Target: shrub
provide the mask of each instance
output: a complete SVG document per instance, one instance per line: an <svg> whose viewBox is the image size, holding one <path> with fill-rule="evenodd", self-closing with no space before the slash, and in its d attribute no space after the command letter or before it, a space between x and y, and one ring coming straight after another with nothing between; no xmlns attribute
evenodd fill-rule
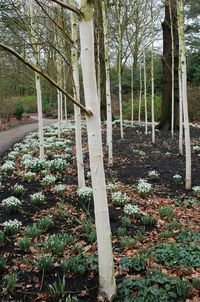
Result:
<svg viewBox="0 0 200 302"><path fill-rule="evenodd" d="M16 104L15 105L13 114L19 121L21 119L24 112L24 107L22 103L21 102Z"/></svg>

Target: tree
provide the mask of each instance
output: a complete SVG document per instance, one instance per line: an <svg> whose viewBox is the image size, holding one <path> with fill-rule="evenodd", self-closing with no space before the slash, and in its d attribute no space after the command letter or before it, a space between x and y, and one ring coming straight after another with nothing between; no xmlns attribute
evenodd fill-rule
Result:
<svg viewBox="0 0 200 302"><path fill-rule="evenodd" d="M163 65L163 76L162 99L162 111L160 123L158 126L159 129L167 130L171 129L172 104L172 44L171 23L173 27L174 51L174 122L175 128L178 128L178 123L179 119L178 114L179 110L178 109L179 100L178 83L178 62L179 52L178 54L179 46L177 24L177 13L176 0L165 0L165 18L162 24L163 32L163 57L162 61ZM172 18L172 24L170 18L170 8L171 6Z"/></svg>
<svg viewBox="0 0 200 302"><path fill-rule="evenodd" d="M86 107L87 106L91 109L93 114L89 119L87 116L87 126L89 150L91 175L94 199L95 217L96 230L97 234L98 250L99 274L99 282L100 286L99 291L99 295L109 302L115 293L116 289L114 273L114 267L112 251L111 236L106 189L105 175L103 163L103 155L102 144L101 129L100 110L98 100L95 65L94 52L93 14L93 1L81 0L81 11L85 13L80 22L81 59Z"/></svg>

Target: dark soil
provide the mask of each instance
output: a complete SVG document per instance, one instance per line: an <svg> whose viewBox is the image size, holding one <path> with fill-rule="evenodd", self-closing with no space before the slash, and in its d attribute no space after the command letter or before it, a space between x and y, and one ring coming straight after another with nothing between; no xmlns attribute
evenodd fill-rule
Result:
<svg viewBox="0 0 200 302"><path fill-rule="evenodd" d="M173 140L169 132L158 132L156 136L156 145L151 144L151 134L144 135L144 129L139 127L135 129L127 127L125 130L125 136L123 141L120 140L120 131L116 127L113 132L114 164L112 168L108 167L106 161L107 157L105 153L105 165L107 178L111 181L119 183L124 190L136 184L139 178L143 178L148 179L148 171L155 170L159 172L161 176L157 182L152 182L153 188L153 195L145 199L140 198L136 193L130 193L131 201L144 207L144 211L155 211L157 205L155 201L160 201L167 198L172 203L172 198L183 196L192 196L192 190L186 191L183 184L177 186L173 181L173 175L178 174L182 176L184 183L185 171L185 160L183 156L180 156L178 149L178 135L177 132ZM51 217L55 223L50 230L49 235L61 232L65 232L69 234L76 234L77 238L74 244L82 240L85 248L89 247L90 254L96 254L96 243L90 242L86 234L81 231L79 220L83 219L81 215L94 220L94 212L92 204L87 215L85 209L78 199L76 192L77 187L76 172L75 165L70 170L66 170L62 179L63 183L68 185L69 191L62 199L63 203L66 207L63 216L54 216L56 205L62 200L55 196L54 192L50 190L45 191L45 203L40 206L31 205L30 194L41 191L41 186L38 182L30 183L26 183L16 176L3 180L4 189L0 193L0 201L12 195L12 187L17 183L23 184L26 190L26 192L22 199L23 203L22 210L18 213L8 215L0 207L0 224L9 219L19 219L25 227L34 223L42 217L47 216ZM1 247L1 254L7 258L5 273L14 271L18 272L18 283L14 292L3 301L24 302L44 301L53 302L59 301L59 299L53 299L47 295L49 284L53 284L63 276L56 264L52 272L43 276L37 270L34 265L30 267L26 266L22 269L21 263L23 258L28 259L35 260L38 256L37 252L33 252L21 253L17 243L18 239L23 237L23 229L19 236L9 237ZM70 294L77 297L78 301L94 302L97 298L98 288L98 277L96 272L87 272L84 276L66 275L66 291L65 298ZM124 215L122 209L112 206L109 194L109 210L112 233L115 240L113 244L115 253L121 253L120 246L120 239L117 235L117 230L122 226L121 219ZM132 223L126 230L126 235L133 237L142 231L150 238L145 240L152 245L152 239L158 230L158 226L143 226L140 220L135 219ZM193 185L198 185L200 177L199 164L200 159L193 151L192 156L192 165ZM199 144L200 130L195 128L191 128L192 145ZM88 171L88 158L87 145L84 146L85 151L86 171ZM3 298L2 283L3 285L3 274L0 278L1 294ZM67 255L71 253L73 249L71 245ZM83 137L86 144L86 136ZM45 252L41 250L40 255ZM54 212L50 211L54 208ZM74 210L71 211L72 206Z"/></svg>

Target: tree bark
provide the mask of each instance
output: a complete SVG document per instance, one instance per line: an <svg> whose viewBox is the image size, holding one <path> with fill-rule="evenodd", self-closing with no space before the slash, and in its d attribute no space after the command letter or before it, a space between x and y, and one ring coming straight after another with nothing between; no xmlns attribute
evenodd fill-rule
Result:
<svg viewBox="0 0 200 302"><path fill-rule="evenodd" d="M170 6L172 10L173 30L174 44L174 128L178 128L179 115L178 114L179 102L178 79L178 71L179 49L179 45L177 23L177 13L176 0L169 0L165 0L165 19L162 24L163 32L163 57L162 61L163 65L163 76L162 99L162 109L160 122L157 128L164 130L170 130L172 122L171 123L172 109L172 43L170 10ZM169 6L169 1L171 2Z"/></svg>

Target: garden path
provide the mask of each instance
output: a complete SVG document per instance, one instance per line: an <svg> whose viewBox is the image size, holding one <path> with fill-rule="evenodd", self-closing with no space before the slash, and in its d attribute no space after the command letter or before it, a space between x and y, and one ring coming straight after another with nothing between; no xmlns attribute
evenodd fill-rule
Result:
<svg viewBox="0 0 200 302"><path fill-rule="evenodd" d="M21 139L27 134L30 132L35 131L39 128L38 127L37 119L34 115L33 119L35 119L35 123L24 125L13 128L0 132L0 155L4 153L6 151L15 143ZM53 119L43 119L44 123L45 126L53 123L57 121Z"/></svg>

